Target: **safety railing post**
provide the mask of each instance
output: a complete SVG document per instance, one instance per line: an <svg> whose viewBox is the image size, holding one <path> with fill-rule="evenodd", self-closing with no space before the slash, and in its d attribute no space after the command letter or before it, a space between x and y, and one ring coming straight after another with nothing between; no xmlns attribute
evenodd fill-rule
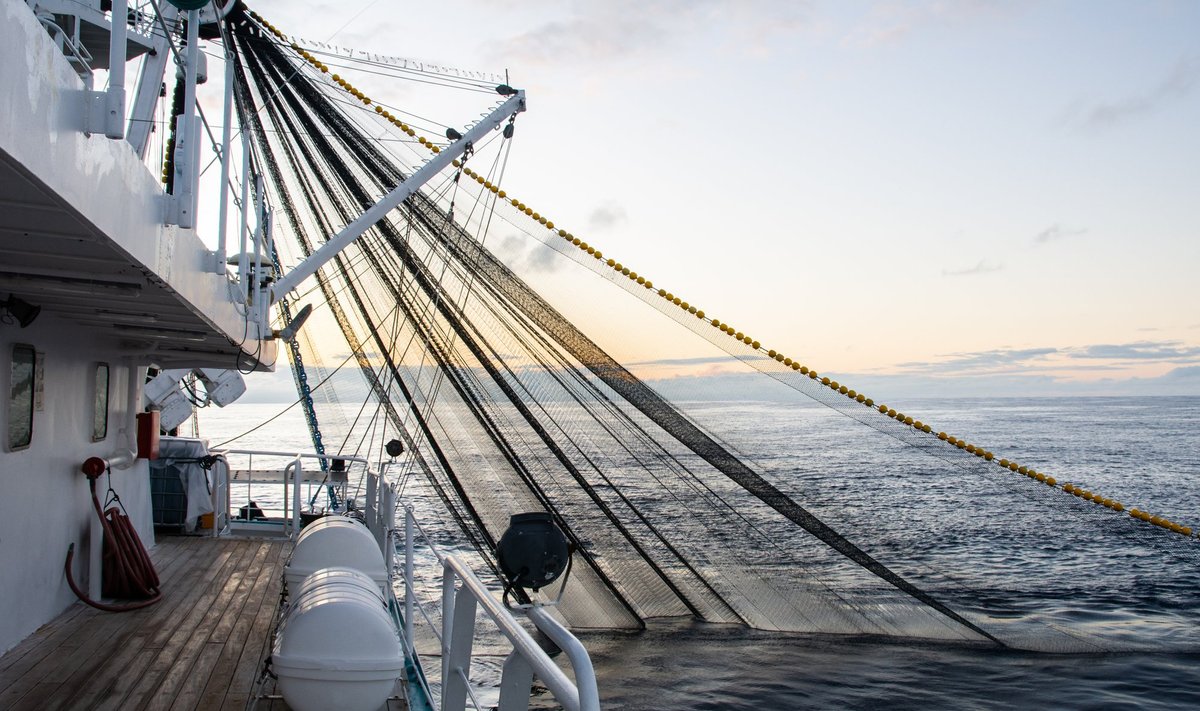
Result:
<svg viewBox="0 0 1200 711"><path fill-rule="evenodd" d="M530 663L518 652L514 649L505 660L502 669L499 700L497 711L526 711L529 706L530 695L534 677L534 670Z"/></svg>
<svg viewBox="0 0 1200 711"><path fill-rule="evenodd" d="M405 611L404 628L408 656L413 659L415 650L414 635L414 598L415 594L414 579L414 514L412 506L405 506L405 565L404 570L405 592Z"/></svg>
<svg viewBox="0 0 1200 711"><path fill-rule="evenodd" d="M231 53L227 47L225 59L225 93L224 97L221 158L221 167L218 227L218 242L214 262L214 271L221 275L227 275L227 230L229 195L229 179L231 167L231 140L234 75Z"/></svg>
<svg viewBox="0 0 1200 711"><path fill-rule="evenodd" d="M384 484L385 498L385 504L382 509L383 516L381 521L383 551L387 570L391 572L394 561L394 545L392 535L394 526L395 492L391 485Z"/></svg>
<svg viewBox="0 0 1200 711"><path fill-rule="evenodd" d="M442 585L442 631L441 635L442 649L442 675L443 681L448 676L449 662L450 662L448 650L454 625L454 606L456 593L455 588L455 574L448 560L444 563ZM442 711L446 711L445 706Z"/></svg>
<svg viewBox="0 0 1200 711"><path fill-rule="evenodd" d="M196 93L197 71L200 53L198 32L200 12L191 9L188 13L186 55L184 107L182 113L177 119L175 155L175 186L173 191L175 208L175 223L186 230L195 227L196 220L198 165L200 134L200 126L196 110Z"/></svg>
<svg viewBox="0 0 1200 711"><path fill-rule="evenodd" d="M443 645L443 668L442 711L464 711L466 705L474 638L475 616L477 601L474 594L469 593L454 595L452 590L454 582L450 573L446 578L449 582L453 599L453 611L450 630L444 630ZM446 616L446 608L442 615Z"/></svg>
<svg viewBox="0 0 1200 711"><path fill-rule="evenodd" d="M249 225L249 213L250 209L249 190L251 184L249 156L250 152L249 131L242 130L242 173L237 272L237 283L239 290L240 300L243 304L247 303L247 273L248 269L247 244Z"/></svg>
<svg viewBox="0 0 1200 711"><path fill-rule="evenodd" d="M295 486L293 467L293 463L289 462L284 468L283 479L283 528L286 533L291 519L291 487ZM252 500L251 496L253 489L253 480L251 477L250 484L247 488L247 506L249 506Z"/></svg>
<svg viewBox="0 0 1200 711"><path fill-rule="evenodd" d="M301 518L301 489L300 485L302 480L302 459L297 455L294 461L294 467L295 479L293 483L293 500L292 523L292 537L294 538L299 535Z"/></svg>
<svg viewBox="0 0 1200 711"><path fill-rule="evenodd" d="M210 496L212 511L212 537L218 537L221 529L222 510L219 506L219 502L224 498L222 490L226 487L227 469L223 458L218 458L210 470L212 474L212 482Z"/></svg>
<svg viewBox="0 0 1200 711"><path fill-rule="evenodd" d="M112 139L120 139L125 137L125 110L126 98L125 83L127 55L127 33L128 13L127 0L113 0L111 8L111 23L109 69L109 86L105 96L105 135Z"/></svg>
<svg viewBox="0 0 1200 711"><path fill-rule="evenodd" d="M378 538L377 506L376 504L379 478L373 473L369 472L367 477L364 512L364 519L371 533Z"/></svg>
<svg viewBox="0 0 1200 711"><path fill-rule="evenodd" d="M254 196L255 223L251 246L252 252L253 264L248 266L252 273L246 277L251 280L243 283L248 305L247 316L248 321L257 321L260 297L259 285L262 280L261 274L262 256L261 252L265 229L265 208L264 177L260 174L255 176Z"/></svg>

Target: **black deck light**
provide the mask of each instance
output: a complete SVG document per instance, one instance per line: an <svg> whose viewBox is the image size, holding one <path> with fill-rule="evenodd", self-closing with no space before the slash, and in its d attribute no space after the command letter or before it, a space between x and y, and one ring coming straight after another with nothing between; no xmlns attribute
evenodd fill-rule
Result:
<svg viewBox="0 0 1200 711"><path fill-rule="evenodd" d="M497 547L497 557L501 570L508 579L509 587L527 588L535 592L558 579L569 566L570 550L566 536L555 524L551 515L543 511L511 515L509 527L501 537Z"/></svg>
<svg viewBox="0 0 1200 711"><path fill-rule="evenodd" d="M42 307L33 305L10 293L8 300L0 301L0 307L6 312L6 316L0 316L0 318L10 323L15 320L22 329L28 326L38 317Z"/></svg>
<svg viewBox="0 0 1200 711"><path fill-rule="evenodd" d="M398 439L392 439L385 444L385 452L393 459L403 453L404 449L403 445Z"/></svg>

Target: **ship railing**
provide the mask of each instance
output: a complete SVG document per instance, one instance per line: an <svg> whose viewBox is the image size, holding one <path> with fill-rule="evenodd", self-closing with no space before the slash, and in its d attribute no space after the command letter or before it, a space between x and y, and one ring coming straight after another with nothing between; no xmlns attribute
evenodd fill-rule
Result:
<svg viewBox="0 0 1200 711"><path fill-rule="evenodd" d="M366 472L367 504L364 514L368 523L380 513L372 488L379 478L366 458L252 449L230 449L213 452L220 464L212 469L211 496L215 520L212 529L214 536L225 530L278 530L294 540L303 526L305 498L319 488L332 486L339 490L342 504L352 499L347 490L351 469L359 464ZM274 503L260 508L266 519L256 520L249 514L257 503L253 499L263 486L279 486L280 496L271 498ZM320 466L312 466L313 460L342 461L347 469L343 472L326 471ZM239 507L239 516L234 516L233 487L244 488L245 498ZM282 467L255 468L254 457L275 461L287 460ZM247 457L245 467L234 468L229 462L230 455ZM384 540L377 524L372 529L381 545ZM240 511L243 507L247 515L241 516Z"/></svg>
<svg viewBox="0 0 1200 711"><path fill-rule="evenodd" d="M84 81L88 89L91 90L93 79L92 66L93 58L78 37L78 30L73 34L68 32L56 23L53 15L45 12L38 12L37 17L52 39L76 72Z"/></svg>
<svg viewBox="0 0 1200 711"><path fill-rule="evenodd" d="M259 526L273 525L294 539L302 528L302 484L326 485L325 473L318 466L305 470L305 462L336 459L363 467L364 504L361 511L364 521L382 551L391 582L403 578L403 612L398 601L394 603L409 669L409 700L411 708L433 708L433 695L419 660L415 643L415 617L419 613L441 646L441 711L465 711L468 699L477 710L491 707L481 703L469 677L477 631L477 611L481 609L513 648L503 663L497 711L524 711L528 709L534 677L541 681L566 711L596 711L600 708L594 670L584 645L552 615L547 605L524 605L514 610L499 600L459 556L442 553L416 519L412 506L404 506L404 530L396 530L397 488L372 467L366 458L250 449L213 450L217 462L211 470L213 509L218 515L213 527L213 536L235 524L253 529L254 522L232 517L230 486L246 483L248 503L251 485L281 485L283 518ZM441 567L441 623L436 622L418 597L414 566L418 535ZM572 667L574 681L547 655L513 613L523 614L531 624L564 651ZM254 457L287 461L281 469L255 469ZM395 551L400 542L404 547L403 576L396 576ZM229 456L246 457L247 469L236 469L229 465Z"/></svg>
<svg viewBox="0 0 1200 711"><path fill-rule="evenodd" d="M149 0L129 0L127 11L128 27L139 34L147 37L151 35L157 30L158 14L156 2Z"/></svg>
<svg viewBox="0 0 1200 711"><path fill-rule="evenodd" d="M513 610L496 597L460 557L440 552L415 518L413 507L405 505L404 532L395 531L396 538L404 544L403 576L404 590L403 636L406 653L415 662L415 625L418 612L441 645L441 711L463 711L469 699L475 709L490 708L481 702L470 678L472 656L477 630L477 610L481 609L512 647L502 666L498 711L524 711L528 709L534 677L539 679L566 711L599 711L600 705L594 669L585 646L553 616L546 605L521 606L517 610L564 652L571 665L574 681L554 662L516 618ZM441 625L436 624L418 596L414 581L414 561L418 534L442 566ZM433 697L426 685L423 690L427 699ZM383 491L391 491L393 487L383 486Z"/></svg>

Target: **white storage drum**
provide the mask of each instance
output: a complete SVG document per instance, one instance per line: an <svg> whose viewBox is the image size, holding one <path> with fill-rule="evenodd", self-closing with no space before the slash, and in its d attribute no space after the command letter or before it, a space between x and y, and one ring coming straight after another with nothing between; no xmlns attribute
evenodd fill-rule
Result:
<svg viewBox="0 0 1200 711"><path fill-rule="evenodd" d="M404 669L403 650L392 619L374 580L357 570L336 567L317 570L292 591L293 596L277 632L271 665L278 678L278 689L293 711L326 711L330 709L349 711L375 711L385 705Z"/></svg>
<svg viewBox="0 0 1200 711"><path fill-rule="evenodd" d="M326 516L304 527L298 538L289 561L284 570L284 575L290 595L294 595L305 578L317 570L334 566L358 570L374 581L385 596L388 591L387 572L383 556L374 537L362 523L349 518L337 516Z"/></svg>

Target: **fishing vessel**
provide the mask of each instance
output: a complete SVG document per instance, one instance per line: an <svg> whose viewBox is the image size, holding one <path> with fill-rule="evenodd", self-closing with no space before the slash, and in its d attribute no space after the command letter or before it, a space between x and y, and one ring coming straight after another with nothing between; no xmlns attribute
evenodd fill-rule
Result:
<svg viewBox="0 0 1200 711"><path fill-rule="evenodd" d="M599 690L586 650L570 629L640 630L657 618L682 618L789 633L879 636L986 647L1062 651L1125 649L1128 642L979 604L974 585L936 567L943 549L904 537L897 520L863 523L871 507L813 508L803 481L749 456L633 374L496 253L493 233L503 222L664 322L694 336L768 383L809 399L895 449L896 470L918 474L914 501L945 508L941 543L965 547L986 536L987 523L963 514L972 487L1028 504L1013 515L1035 532L1052 519L1058 546L1083 550L1097 528L1121 532L1134 562L1104 584L1135 588L1146 570L1189 565L1198 544L1192 528L1016 461L885 405L759 341L578 237L503 188L503 165L528 99L503 77L351 52L290 36L241 3L1 0L0 86L11 100L0 124L0 311L3 471L22 495L6 497L0 527L6 575L0 585L10 613L0 624L0 699L12 708L299 708L484 707L471 680L476 616L505 640L496 704L503 709L527 708L535 678L563 708L599 708ZM241 374L291 367L312 450L249 449L173 435L200 407L229 405L245 390ZM353 82L355 70L450 86L478 97L478 117L441 124L392 99L376 101ZM420 561L431 562L438 596L428 610L418 598ZM402 493L438 506L438 531ZM925 482L927 459L955 475ZM334 388L363 397L357 413Z"/></svg>
<svg viewBox="0 0 1200 711"><path fill-rule="evenodd" d="M234 3L13 2L3 3L3 86L12 98L3 120L0 240L3 299L5 475L31 477L3 516L4 562L3 598L9 613L1 630L4 708L236 708L288 703L294 709L428 707L428 686L411 643L401 643L401 612L392 587L395 493L370 462L361 458L312 458L307 471L330 469L369 485L364 508L353 517L331 514L301 534L299 499L305 460L293 452L279 472L230 470L225 452L210 454L203 441L165 437L196 404L229 404L246 390L239 373L272 369L296 319L279 332L270 327L271 252L262 183L241 173L239 251L228 267L224 217L238 193L220 189L220 245L214 251L197 236L197 212L218 206L200 199L202 125L195 90L208 79L199 37L218 38ZM515 641L511 680L536 673L575 707L596 708L594 679L582 695L468 569L449 556L443 562L464 623L445 634L465 637L455 663L468 666L475 605L481 603ZM230 503L228 487L256 474L283 488L284 514L268 517ZM170 146L152 146L168 84L178 85ZM231 174L229 85L221 150L223 184ZM549 618L541 622L576 659L583 648ZM186 521L188 531L204 525L208 535L185 538L162 533ZM169 156L163 179L146 162L155 152ZM451 680L443 706L467 691ZM264 663L281 690L262 688ZM196 403L191 381L204 383L203 403ZM524 100L519 96L498 117L506 120ZM507 692L506 706L519 708L519 690ZM127 89L126 64L139 69ZM378 624L355 629L355 617ZM364 701L353 690L373 686Z"/></svg>

